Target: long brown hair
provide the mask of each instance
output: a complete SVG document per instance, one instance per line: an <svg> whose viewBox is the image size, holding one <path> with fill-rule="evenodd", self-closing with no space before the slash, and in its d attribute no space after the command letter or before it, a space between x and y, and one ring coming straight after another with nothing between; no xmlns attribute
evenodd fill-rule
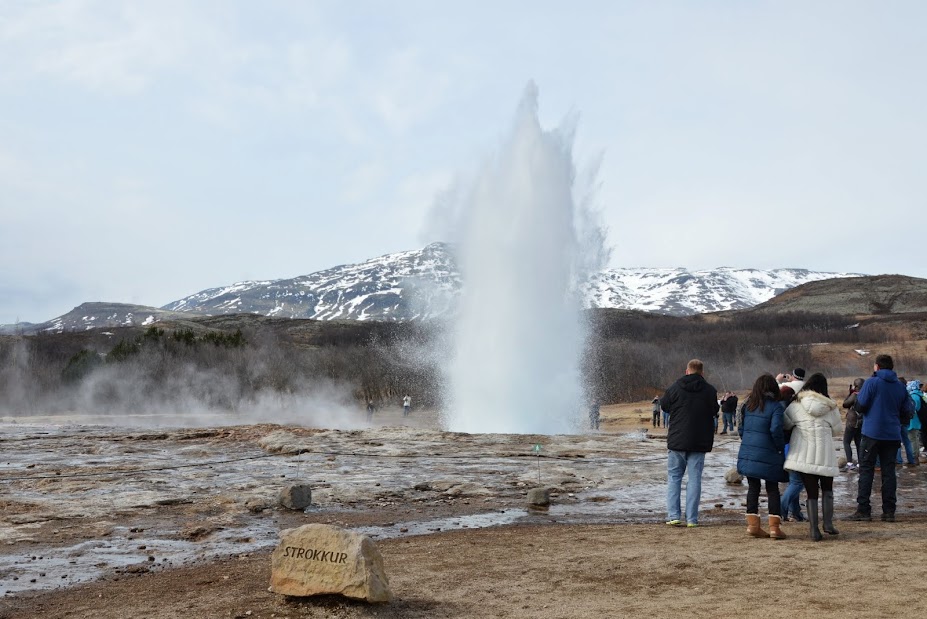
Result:
<svg viewBox="0 0 927 619"><path fill-rule="evenodd" d="M780 401L780 388L774 377L770 374L766 373L757 378L745 403L746 410L758 410L763 411L765 400L769 399L776 401Z"/></svg>

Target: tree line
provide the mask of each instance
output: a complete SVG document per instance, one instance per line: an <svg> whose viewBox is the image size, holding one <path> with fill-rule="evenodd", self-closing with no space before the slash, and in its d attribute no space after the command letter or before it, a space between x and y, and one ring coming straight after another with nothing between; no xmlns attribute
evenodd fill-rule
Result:
<svg viewBox="0 0 927 619"><path fill-rule="evenodd" d="M444 367L451 354L447 341L448 325L435 322L403 323L326 322L242 316L212 318L138 329L0 337L0 410L8 414L77 410L101 412L198 407L233 411L268 394L309 396L320 391L339 394L345 406L397 404L407 392L419 406L441 407L444 391ZM689 358L702 358L711 381L720 389L746 389L760 373L783 371L799 366L836 375L865 375L865 359L847 360L843 367L813 368L814 345L864 342L868 345L898 341L898 330L848 324L844 316L811 313L708 315L681 318L615 310L591 310L585 314L588 329L583 368L588 396L601 404L648 399L678 378ZM922 375L927 369L922 355L898 360Z"/></svg>

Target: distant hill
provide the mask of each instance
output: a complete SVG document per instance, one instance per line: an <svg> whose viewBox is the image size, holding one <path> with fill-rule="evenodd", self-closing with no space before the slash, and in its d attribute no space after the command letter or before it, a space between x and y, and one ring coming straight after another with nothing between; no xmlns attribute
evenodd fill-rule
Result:
<svg viewBox="0 0 927 619"><path fill-rule="evenodd" d="M786 291L767 301L748 309L750 313L772 313L795 312L830 313L848 316L878 316L927 312L927 279L896 275L878 275L808 282Z"/></svg>
<svg viewBox="0 0 927 619"><path fill-rule="evenodd" d="M111 328L141 326L146 326L167 320L186 320L190 318L190 314L170 311L158 308L122 303L88 302L78 306L66 314L45 322L36 324L24 323L6 326L5 334L46 332L80 331L101 328Z"/></svg>

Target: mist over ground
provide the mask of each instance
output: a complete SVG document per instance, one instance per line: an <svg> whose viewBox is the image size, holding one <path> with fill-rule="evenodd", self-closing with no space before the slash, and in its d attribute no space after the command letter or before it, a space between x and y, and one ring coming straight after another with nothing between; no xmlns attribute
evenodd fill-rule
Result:
<svg viewBox="0 0 927 619"><path fill-rule="evenodd" d="M446 327L439 323L346 323L278 319L240 315L192 320L186 324L89 332L0 337L0 416L19 418L38 415L96 415L117 422L149 416L151 425L215 425L272 422L336 428L364 427L366 402L373 401L378 410L399 406L408 392L415 408L444 410L447 394L440 351L446 344ZM680 376L688 359L696 356L705 362L707 378L720 389L747 389L761 372L779 372L800 366L832 376L868 376L871 359L851 353L857 342L902 346L906 333L874 325L849 328L845 317L801 313L772 316L736 316L724 319L697 317L682 318L611 310L591 310L583 313L590 334L582 351L582 378L596 402L604 404L650 399ZM922 377L927 371L922 354L898 355L895 365L903 372ZM824 344L850 350L826 367L815 367L815 356Z"/></svg>

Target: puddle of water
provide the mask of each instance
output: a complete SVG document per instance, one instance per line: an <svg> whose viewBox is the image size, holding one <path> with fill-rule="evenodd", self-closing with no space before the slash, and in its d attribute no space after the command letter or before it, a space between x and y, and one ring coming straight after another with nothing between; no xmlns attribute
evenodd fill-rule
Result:
<svg viewBox="0 0 927 619"><path fill-rule="evenodd" d="M528 511L524 509L504 509L486 513L450 517L424 521L413 521L380 526L357 527L352 530L375 539L389 539L407 535L424 535L443 531L458 530L469 528L484 528L512 524L528 516Z"/></svg>
<svg viewBox="0 0 927 619"><path fill-rule="evenodd" d="M50 548L37 548L28 555L0 555L0 596L19 592L48 590L93 581L107 575L124 571L154 571L202 560L208 560L242 554L273 547L279 539L277 528L271 523L253 523L245 529L232 529L215 532L209 539L195 542L174 539L148 531L143 534L133 534L127 527L118 527L106 539L84 541L70 546Z"/></svg>

